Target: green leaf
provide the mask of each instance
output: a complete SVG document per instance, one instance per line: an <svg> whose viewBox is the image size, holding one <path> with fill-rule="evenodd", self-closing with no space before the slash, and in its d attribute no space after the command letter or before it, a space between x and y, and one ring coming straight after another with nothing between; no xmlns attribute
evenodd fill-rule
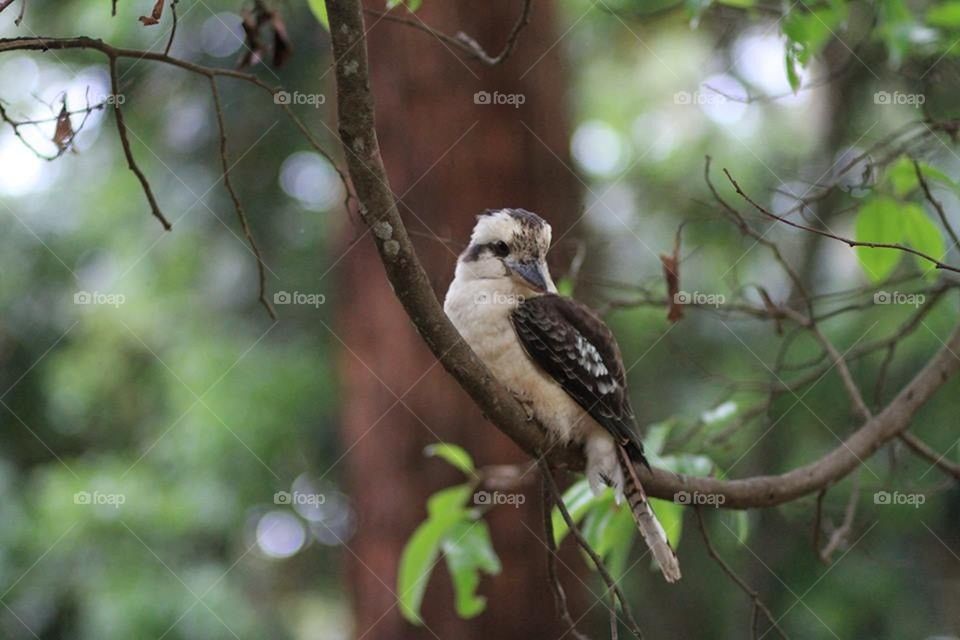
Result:
<svg viewBox="0 0 960 640"><path fill-rule="evenodd" d="M901 205L897 201L885 196L878 196L869 200L861 207L856 219L855 231L856 239L861 242L885 243L892 244L901 242L904 233L900 210ZM889 275L901 259L903 253L894 249L865 247L856 247L856 252L863 268L870 279L875 282L881 281Z"/></svg>
<svg viewBox="0 0 960 640"><path fill-rule="evenodd" d="M960 2L953 1L933 6L928 9L926 15L926 21L929 25L948 28L955 28L960 27Z"/></svg>
<svg viewBox="0 0 960 640"><path fill-rule="evenodd" d="M563 296L568 297L572 296L574 288L572 279L567 277L562 277L557 283L557 290L559 295Z"/></svg>
<svg viewBox="0 0 960 640"><path fill-rule="evenodd" d="M748 539L750 531L750 524L749 513L745 510L732 510L727 512L733 520L734 524L732 528L736 535L738 541L741 545L746 543Z"/></svg>
<svg viewBox="0 0 960 640"><path fill-rule="evenodd" d="M398 582L397 589L400 610L405 619L415 624L422 624L420 609L427 583L438 556L441 542L448 531L458 520L454 518L437 518L425 520L415 531L402 552L398 573Z"/></svg>
<svg viewBox="0 0 960 640"><path fill-rule="evenodd" d="M427 502L428 518L416 529L402 552L398 573L397 590L401 614L409 621L415 624L423 624L420 615L420 608L430 573L435 566L441 543L452 527L458 523L469 518L471 514L466 508L472 489L469 485L463 484L444 489L432 495Z"/></svg>
<svg viewBox="0 0 960 640"><path fill-rule="evenodd" d="M615 580L619 580L627 570L627 564L634 539L638 532L632 515L627 505L622 505L614 510L614 514L611 520L606 526L599 546L605 550L604 560L609 571Z"/></svg>
<svg viewBox="0 0 960 640"><path fill-rule="evenodd" d="M615 501L613 491L606 491L593 500L581 526L581 532L591 547L602 557L606 552L601 547L606 528L609 524L614 514Z"/></svg>
<svg viewBox="0 0 960 640"><path fill-rule="evenodd" d="M756 4L755 0L717 0L718 4L744 9L751 8Z"/></svg>
<svg viewBox="0 0 960 640"><path fill-rule="evenodd" d="M445 560L453 582L455 593L456 611L461 618L473 618L485 609L486 599L476 593L480 580L480 571L493 575L501 572L501 563L493 548L487 524L483 520L473 521L459 521L447 531L442 544Z"/></svg>
<svg viewBox="0 0 960 640"><path fill-rule="evenodd" d="M582 479L570 486L564 494L562 498L568 512L575 523L579 523L586 513L594 497L586 479ZM552 519L555 542L558 546L569 532L567 525L558 508L554 507L552 514Z"/></svg>
<svg viewBox="0 0 960 640"><path fill-rule="evenodd" d="M898 197L903 197L909 194L919 186L919 181L917 178L913 162L910 158L903 156L888 167L885 178L889 183L894 194Z"/></svg>
<svg viewBox="0 0 960 640"><path fill-rule="evenodd" d="M422 0L387 0L386 5L387 11L402 5L406 7L409 12L416 12L422 4Z"/></svg>
<svg viewBox="0 0 960 640"><path fill-rule="evenodd" d="M315 17L326 30L329 31L329 20L325 4L325 0L308 0L308 4Z"/></svg>
<svg viewBox="0 0 960 640"><path fill-rule="evenodd" d="M902 214L907 244L917 250L939 260L943 257L946 252L944 240L939 228L926 214L920 205L913 203L909 203L903 206ZM917 264L927 277L937 278L936 266L930 261L919 256L914 256Z"/></svg>
<svg viewBox="0 0 960 640"><path fill-rule="evenodd" d="M425 455L429 457L439 457L461 471L469 477L476 477L475 466L471 456L461 447L450 443L436 443L427 446L424 450Z"/></svg>
<svg viewBox="0 0 960 640"><path fill-rule="evenodd" d="M791 90L795 93L799 90L802 80L798 69L799 65L796 52L790 48L788 47L785 53L785 61L787 77Z"/></svg>

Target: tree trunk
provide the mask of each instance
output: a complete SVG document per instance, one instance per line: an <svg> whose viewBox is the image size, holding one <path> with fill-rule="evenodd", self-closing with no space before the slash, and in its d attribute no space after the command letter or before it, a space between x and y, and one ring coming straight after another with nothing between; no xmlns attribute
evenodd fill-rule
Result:
<svg viewBox="0 0 960 640"><path fill-rule="evenodd" d="M527 501L518 510L504 505L490 512L494 543L505 568L499 576L483 579L480 592L488 598L487 611L472 621L459 621L454 611L452 591L442 563L430 582L423 605L427 630L406 623L396 607L396 570L402 547L425 515L425 500L434 490L462 480L441 461L424 459L424 446L442 440L466 446L479 465L521 462L525 456L484 418L423 345L390 291L370 239L351 236L339 267L341 288L337 333L345 344L338 363L342 390L342 437L345 479L358 514L357 529L344 556L358 638L399 640L407 638L531 638L560 636L545 570L546 551L540 537L539 490L536 480L526 491ZM540 1L510 60L492 69L459 59L434 37L402 25L367 16L373 88L377 101L377 128L392 187L438 296L442 297L452 277L457 254L464 247L476 215L486 208L523 207L540 213L553 224L555 237L564 233L579 215L577 181L567 168L569 130L565 110L565 87L551 5ZM451 34L463 29L491 52L498 52L522 9L520 0L474 0L466 2L426 2L415 18ZM475 92L523 95L523 105L474 103ZM383 2L370 2L369 7L382 10Z"/></svg>

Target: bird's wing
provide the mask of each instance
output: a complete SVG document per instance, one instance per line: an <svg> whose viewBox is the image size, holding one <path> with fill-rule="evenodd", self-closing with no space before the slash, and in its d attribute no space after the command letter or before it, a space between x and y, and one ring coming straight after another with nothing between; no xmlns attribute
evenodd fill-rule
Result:
<svg viewBox="0 0 960 640"><path fill-rule="evenodd" d="M620 351L612 332L591 309L573 300L554 294L547 294L523 301L512 314L512 324L527 354L544 372L564 388L566 392L622 445L635 460L645 463L642 446L626 391L626 376Z"/></svg>

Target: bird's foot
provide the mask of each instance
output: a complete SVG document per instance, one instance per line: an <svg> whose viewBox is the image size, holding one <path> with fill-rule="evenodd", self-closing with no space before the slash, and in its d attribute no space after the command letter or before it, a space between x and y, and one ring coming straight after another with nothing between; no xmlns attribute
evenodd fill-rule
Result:
<svg viewBox="0 0 960 640"><path fill-rule="evenodd" d="M521 392L515 392L511 392L514 397L522 406L526 414L527 421L530 422L534 421L535 417L532 401L527 396L527 395Z"/></svg>

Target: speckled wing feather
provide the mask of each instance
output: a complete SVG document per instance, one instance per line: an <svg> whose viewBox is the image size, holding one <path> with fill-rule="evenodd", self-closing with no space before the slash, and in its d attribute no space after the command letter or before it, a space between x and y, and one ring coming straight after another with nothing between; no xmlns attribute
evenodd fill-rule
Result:
<svg viewBox="0 0 960 640"><path fill-rule="evenodd" d="M537 365L555 381L626 449L632 459L645 464L641 441L636 429L634 417L626 392L626 377L621 355L613 334L600 318L587 307L571 299L554 294L546 294L523 301L513 313L511 319L516 332L526 352Z"/></svg>

